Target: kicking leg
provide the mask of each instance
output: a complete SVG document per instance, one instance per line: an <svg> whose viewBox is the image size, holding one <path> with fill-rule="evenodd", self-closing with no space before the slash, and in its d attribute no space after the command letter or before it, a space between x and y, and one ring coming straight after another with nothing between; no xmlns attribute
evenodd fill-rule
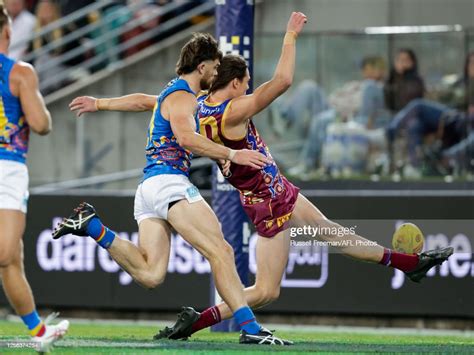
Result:
<svg viewBox="0 0 474 355"><path fill-rule="evenodd" d="M358 260L377 263L395 268L405 272L408 277L415 282L419 282L426 274L430 268L443 262L453 253L453 248L445 248L440 250L430 251L419 255L415 254L406 254L397 252L379 245L371 246L367 246L368 240L360 236L353 234L346 234L342 236L326 233L318 236L325 241L341 241L336 248L343 254L354 258ZM293 226L319 226L328 230L343 229L340 225L328 219L310 202L303 195L299 194L295 209L293 213L291 221Z"/></svg>
<svg viewBox="0 0 474 355"><path fill-rule="evenodd" d="M368 240L360 236L353 234L348 234L340 236L323 233L318 236L325 241L341 241L340 246L335 247L342 253L359 260L371 262L380 262L384 254L384 249L381 245L371 246L367 246ZM291 220L291 226L312 226L314 227L319 226L321 230L334 230L334 228L343 229L340 225L326 218L322 212L301 194L299 194Z"/></svg>

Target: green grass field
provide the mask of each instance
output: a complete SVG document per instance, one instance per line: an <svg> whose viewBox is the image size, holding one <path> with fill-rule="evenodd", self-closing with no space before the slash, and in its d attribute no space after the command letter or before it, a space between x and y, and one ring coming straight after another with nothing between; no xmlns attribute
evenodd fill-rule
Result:
<svg viewBox="0 0 474 355"><path fill-rule="evenodd" d="M270 346L254 346L238 345L238 333L212 333L208 331L201 332L195 335L188 341L153 341L152 337L156 332L157 326L130 324L113 324L83 323L75 324L73 319L68 335L56 345L54 353L61 354L127 354L145 353L150 354L173 354L178 353L207 354L212 352L218 354L236 354L240 353L263 354L270 350ZM319 331L308 329L302 329L298 331L277 331L278 336L295 341L295 345L288 347L271 346L271 351L287 354L293 354L305 352L332 353L377 353L381 352L396 353L465 353L474 354L474 338L471 333L455 335L397 335L374 330L365 332L335 331ZM13 341L27 341L28 337L20 334L26 334L23 325L17 322L0 321L0 354L9 353L35 353L31 350L6 348L6 342Z"/></svg>

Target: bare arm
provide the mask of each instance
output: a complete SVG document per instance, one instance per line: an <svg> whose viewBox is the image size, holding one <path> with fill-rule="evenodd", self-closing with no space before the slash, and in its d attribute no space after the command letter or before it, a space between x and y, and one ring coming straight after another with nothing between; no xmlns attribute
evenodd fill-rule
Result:
<svg viewBox="0 0 474 355"><path fill-rule="evenodd" d="M280 58L276 68L272 79L258 87L253 94L239 97L233 100L233 106L231 111L226 118L226 123L235 126L240 124L270 105L272 101L285 92L292 84L294 74L296 50L295 46L296 38L301 31L308 18L303 14L298 12L292 12L287 26L287 30L283 44Z"/></svg>
<svg viewBox="0 0 474 355"><path fill-rule="evenodd" d="M52 130L52 120L49 112L46 107L42 96L39 90L38 78L34 69L31 65L24 63L20 64L16 64L12 72L19 84L18 89L18 94L23 112L24 112L26 120L32 131L40 135L46 135Z"/></svg>
<svg viewBox="0 0 474 355"><path fill-rule="evenodd" d="M227 159L237 164L250 166L254 168L262 168L269 162L267 158L259 152L248 150L233 150L222 145L217 144L197 133L194 118L194 114L197 104L195 96L189 93L183 92L176 92L167 97L162 108L165 112L162 113L169 118L172 130L177 139L178 143L184 148L202 156L206 156L213 159Z"/></svg>
<svg viewBox="0 0 474 355"><path fill-rule="evenodd" d="M134 112L151 111L153 110L157 100L157 96L138 93L135 94L132 94L115 98L98 99L90 96L84 96L75 98L69 105L70 110L75 112L78 117L87 112L95 112L100 110L113 111L129 111Z"/></svg>

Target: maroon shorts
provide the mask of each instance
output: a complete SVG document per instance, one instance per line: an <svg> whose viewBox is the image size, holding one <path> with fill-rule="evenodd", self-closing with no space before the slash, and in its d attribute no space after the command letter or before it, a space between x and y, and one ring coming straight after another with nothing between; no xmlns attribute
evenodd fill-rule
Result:
<svg viewBox="0 0 474 355"><path fill-rule="evenodd" d="M253 203L248 200L241 197L242 205L246 213L256 227L258 234L264 237L271 237L288 228L289 222L297 200L299 192L299 188L290 183L286 178L282 176L283 184L284 188L282 192L273 198L269 197L268 198L260 199Z"/></svg>

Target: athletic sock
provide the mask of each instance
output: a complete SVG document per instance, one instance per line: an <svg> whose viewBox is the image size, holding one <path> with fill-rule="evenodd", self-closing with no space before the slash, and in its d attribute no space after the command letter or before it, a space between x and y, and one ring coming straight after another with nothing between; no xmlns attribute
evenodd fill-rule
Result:
<svg viewBox="0 0 474 355"><path fill-rule="evenodd" d="M261 327L256 321L255 317L251 309L247 305L237 310L234 314L234 318L241 328L243 330L250 334L256 334L260 331Z"/></svg>
<svg viewBox="0 0 474 355"><path fill-rule="evenodd" d="M390 249L384 248L384 255L379 263L386 266L390 266L394 268L398 269L404 272L408 272L413 270L417 267L419 260L418 254L406 254L397 252Z"/></svg>
<svg viewBox="0 0 474 355"><path fill-rule="evenodd" d="M200 317L192 326L192 333L194 333L202 329L209 327L218 323L221 321L221 315L219 310L217 306L213 306L213 307L208 308L201 313Z"/></svg>
<svg viewBox="0 0 474 355"><path fill-rule="evenodd" d="M112 243L115 238L115 233L108 228L104 226L98 217L92 218L87 227L87 233L102 247L106 249L110 247Z"/></svg>
<svg viewBox="0 0 474 355"><path fill-rule="evenodd" d="M38 314L36 310L35 310L29 314L22 316L21 317L21 318L30 331L30 335L33 337L39 336L38 337L42 336L45 332L45 326Z"/></svg>

